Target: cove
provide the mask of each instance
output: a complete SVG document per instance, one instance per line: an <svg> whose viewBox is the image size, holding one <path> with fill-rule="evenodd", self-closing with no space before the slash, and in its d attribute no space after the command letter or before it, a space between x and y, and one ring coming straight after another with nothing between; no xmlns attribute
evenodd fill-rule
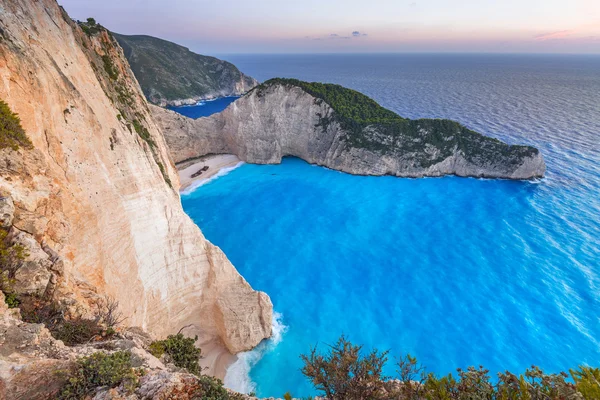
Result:
<svg viewBox="0 0 600 400"><path fill-rule="evenodd" d="M298 158L285 158L281 165L244 165L182 197L183 207L211 241L221 247L250 285L269 294L285 328L278 328L282 340L242 356L233 385L238 389L256 391L259 396L281 396L289 390L296 397L317 394L301 373L301 355L317 344L323 350L344 333L352 342L391 351L387 374L394 374L393 358L410 352L432 372L446 374L471 365L485 365L493 374L507 369L517 373L534 364L553 373L583 364L597 364L600 359L600 322L596 314L600 307L600 277L598 273L597 223L588 217L599 207L594 185L575 185L554 175L539 182L494 181L452 177L421 179L354 176L307 164Z"/></svg>
<svg viewBox="0 0 600 400"><path fill-rule="evenodd" d="M211 100L203 100L194 105L178 106L179 107L171 106L168 109L175 111L187 117L195 119L206 117L224 110L233 102L239 98L239 96L231 96L227 97L223 97Z"/></svg>

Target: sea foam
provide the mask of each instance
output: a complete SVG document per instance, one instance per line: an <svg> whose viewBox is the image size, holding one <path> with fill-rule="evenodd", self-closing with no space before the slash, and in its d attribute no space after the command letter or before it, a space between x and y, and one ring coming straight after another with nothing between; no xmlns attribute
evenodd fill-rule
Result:
<svg viewBox="0 0 600 400"><path fill-rule="evenodd" d="M271 351L282 341L284 333L287 331L288 327L283 324L283 315L274 311L272 322L272 334L271 338L260 343L257 347L250 351L241 353L237 355L237 359L227 370L224 380L225 387L241 393L248 394L256 391L256 384L250 379L250 371L260 360L267 352Z"/></svg>

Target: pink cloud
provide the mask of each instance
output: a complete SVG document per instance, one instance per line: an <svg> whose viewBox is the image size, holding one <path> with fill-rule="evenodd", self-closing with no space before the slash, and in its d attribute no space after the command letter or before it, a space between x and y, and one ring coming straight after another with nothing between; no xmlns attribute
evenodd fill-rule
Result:
<svg viewBox="0 0 600 400"><path fill-rule="evenodd" d="M575 31L571 30L561 30L563 31L558 31L547 33L541 34L534 36L534 39L539 41L552 40L557 40L564 39L575 33Z"/></svg>

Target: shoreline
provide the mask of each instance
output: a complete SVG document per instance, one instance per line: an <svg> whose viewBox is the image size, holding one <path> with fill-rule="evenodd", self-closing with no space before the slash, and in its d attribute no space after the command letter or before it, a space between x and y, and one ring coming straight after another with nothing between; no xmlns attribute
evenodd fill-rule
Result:
<svg viewBox="0 0 600 400"><path fill-rule="evenodd" d="M223 381L227 372L228 368L238 360L237 356L230 353L218 339L213 339L208 341L197 343L198 346L201 350L201 357L199 361L199 364L205 374L215 377Z"/></svg>
<svg viewBox="0 0 600 400"><path fill-rule="evenodd" d="M183 162L176 166L179 175L180 185L179 191L181 192L195 184L208 180L218 174L222 169L235 167L242 162L237 156L229 154L220 154L216 155L212 154ZM193 175L201 171L204 167L208 167L209 168L193 178Z"/></svg>

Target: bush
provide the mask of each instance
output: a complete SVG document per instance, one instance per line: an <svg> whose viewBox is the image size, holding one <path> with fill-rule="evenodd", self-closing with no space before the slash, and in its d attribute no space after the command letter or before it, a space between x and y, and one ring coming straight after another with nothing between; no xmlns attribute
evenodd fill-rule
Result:
<svg viewBox="0 0 600 400"><path fill-rule="evenodd" d="M17 295L13 290L13 286L16 272L21 266L23 261L28 255L26 248L19 244L12 244L7 237L8 235L8 231L0 228L0 289L5 295L5 302L9 308L15 308L19 306L20 301Z"/></svg>
<svg viewBox="0 0 600 400"><path fill-rule="evenodd" d="M576 389L581 393L585 400L600 399L600 369L596 368L585 367L581 366L578 370L571 370L570 373L576 385Z"/></svg>
<svg viewBox="0 0 600 400"><path fill-rule="evenodd" d="M98 319L90 319L76 318L66 319L63 308L55 302L51 301L47 301L40 297L27 297L23 299L21 306L21 314L23 321L31 323L42 323L48 328L54 338L61 340L68 346L73 346L87 343L96 339L104 339L114 333L114 329L111 328L105 329Z"/></svg>
<svg viewBox="0 0 600 400"><path fill-rule="evenodd" d="M9 147L16 151L21 146L27 149L33 148L32 142L30 141L21 125L20 119L18 115L12 112L8 104L1 100L0 101L0 150Z"/></svg>
<svg viewBox="0 0 600 400"><path fill-rule="evenodd" d="M121 351L110 354L100 353L95 353L88 357L81 358L77 362L77 369L68 379L66 384L61 390L59 394L59 399L64 400L74 400L83 399L97 387L103 387L114 388L121 385L129 392L133 392L139 383L139 377L144 371L132 368L131 361L131 354L128 352Z"/></svg>
<svg viewBox="0 0 600 400"><path fill-rule="evenodd" d="M195 342L197 339L197 335L194 339L184 337L184 335L180 333L176 335L170 335L166 340L156 341L152 342L149 347L149 352L158 358L165 355L168 361L176 365L177 367L184 368L191 373L199 376L201 372L201 369L199 365L199 360L201 356L201 350L195 346Z"/></svg>
<svg viewBox="0 0 600 400"><path fill-rule="evenodd" d="M9 309L10 308L16 308L19 306L20 302L14 293L5 293L5 302Z"/></svg>
<svg viewBox="0 0 600 400"><path fill-rule="evenodd" d="M104 68L110 79L115 80L119 79L118 78L119 74L118 70L113 63L109 55L104 55L101 57L103 62Z"/></svg>
<svg viewBox="0 0 600 400"><path fill-rule="evenodd" d="M386 361L386 353L371 352L365 357L360 355L361 346L354 346L342 336L325 356L317 355L314 348L309 355L301 355L305 365L302 370L303 374L310 378L315 388L323 392L326 399L360 400L364 399L377 400L399 399L404 400L567 400L600 400L600 369L585 367L570 371L575 383L567 382L567 373L547 374L534 365L519 376L509 372L499 373L497 382L493 383L487 369L470 367L465 370L458 369L458 376L449 375L440 377L426 371L411 355L399 359L396 380L381 376L381 371Z"/></svg>
<svg viewBox="0 0 600 400"><path fill-rule="evenodd" d="M101 337L103 332L103 327L94 320L90 320L77 318L72 320L66 320L59 324L54 328L50 329L52 334L56 339L61 340L68 346L73 346L90 342L95 338Z"/></svg>
<svg viewBox="0 0 600 400"><path fill-rule="evenodd" d="M102 30L102 26L98 24L94 18L87 18L87 22L79 22L79 24L84 33L85 33L89 36L90 36L94 35Z"/></svg>
<svg viewBox="0 0 600 400"><path fill-rule="evenodd" d="M245 399L243 395L236 393L230 393L224 388L223 383L219 379L205 375L198 378L200 387L196 394L199 398L209 400L240 400Z"/></svg>
<svg viewBox="0 0 600 400"><path fill-rule="evenodd" d="M106 296L98 301L96 307L95 316L96 320L102 323L107 327L107 332L108 330L112 331L126 319L119 310L119 302L110 296Z"/></svg>
<svg viewBox="0 0 600 400"><path fill-rule="evenodd" d="M376 349L366 355L361 354L362 347L353 345L343 335L335 345L329 346L330 350L325 356L318 354L315 346L309 355L300 355L305 364L301 372L309 378L315 387L324 393L327 399L378 399L382 391L384 379L382 372L383 367L387 361L387 352L379 353Z"/></svg>

